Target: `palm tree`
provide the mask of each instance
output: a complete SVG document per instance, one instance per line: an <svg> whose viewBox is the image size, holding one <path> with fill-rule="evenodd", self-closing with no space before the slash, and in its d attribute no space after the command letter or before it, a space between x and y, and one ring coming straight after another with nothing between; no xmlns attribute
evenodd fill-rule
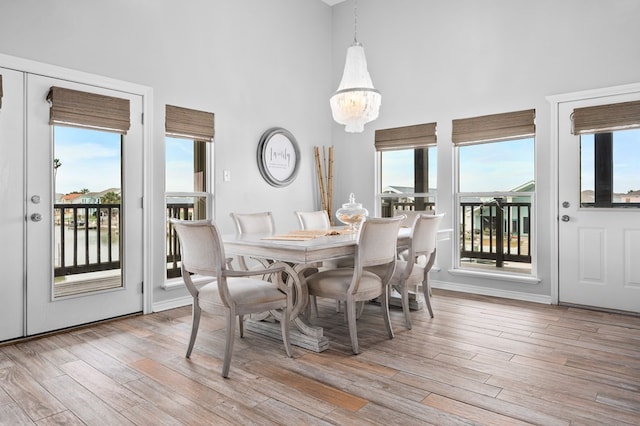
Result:
<svg viewBox="0 0 640 426"><path fill-rule="evenodd" d="M58 168L62 166L62 165L61 161L57 158L54 158L53 162L54 176L54 191L55 189L55 184L57 173Z"/></svg>

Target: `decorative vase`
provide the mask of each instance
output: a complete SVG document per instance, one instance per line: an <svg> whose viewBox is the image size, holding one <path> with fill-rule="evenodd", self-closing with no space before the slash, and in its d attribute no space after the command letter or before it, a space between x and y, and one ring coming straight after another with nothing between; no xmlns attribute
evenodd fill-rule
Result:
<svg viewBox="0 0 640 426"><path fill-rule="evenodd" d="M350 230L356 229L361 222L365 220L369 213L367 209L363 207L361 203L356 203L354 193L351 193L349 197L349 202L342 205L342 208L339 208L336 212L336 216L339 221L346 225L348 225Z"/></svg>

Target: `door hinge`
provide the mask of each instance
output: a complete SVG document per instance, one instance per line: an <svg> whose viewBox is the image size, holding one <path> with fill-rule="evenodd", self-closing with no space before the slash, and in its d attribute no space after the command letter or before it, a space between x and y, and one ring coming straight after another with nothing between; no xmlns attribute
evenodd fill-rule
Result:
<svg viewBox="0 0 640 426"><path fill-rule="evenodd" d="M144 113L141 113L141 124L144 125Z"/></svg>
<svg viewBox="0 0 640 426"><path fill-rule="evenodd" d="M145 282L141 281L140 286L140 291L143 295L144 293L144 283Z"/></svg>

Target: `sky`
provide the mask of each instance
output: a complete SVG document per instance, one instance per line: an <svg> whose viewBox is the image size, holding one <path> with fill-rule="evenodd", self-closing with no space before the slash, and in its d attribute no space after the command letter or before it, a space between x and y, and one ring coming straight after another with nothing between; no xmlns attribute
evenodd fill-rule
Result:
<svg viewBox="0 0 640 426"><path fill-rule="evenodd" d="M92 192L121 187L119 163L121 151L119 134L71 127L55 126L54 134L55 148L54 156L63 164L56 173L56 192L65 194L85 188ZM512 141L465 146L460 148L460 192L472 192L509 191L534 178L533 160L534 154L534 142L532 138L519 141ZM640 190L640 129L618 132L614 133L614 193L625 193L631 190ZM184 139L166 138L166 192L193 192L193 143ZM413 186L413 150L383 152L383 186ZM592 152L593 137L585 136L582 140L582 157L583 189L590 189L587 182L592 182L593 159L584 153ZM431 147L429 153L429 180L431 188L437 187L437 147Z"/></svg>
<svg viewBox="0 0 640 426"><path fill-rule="evenodd" d="M111 188L121 188L120 166L121 146L120 147L121 134L93 130L61 126L54 126L54 159L59 159L62 165L58 168L55 177L55 186L56 193L66 194L86 188L91 192L99 192Z"/></svg>
<svg viewBox="0 0 640 426"><path fill-rule="evenodd" d="M479 144L459 147L459 163L460 175L459 180L460 192L492 192L497 191L508 192L526 183L534 180L534 138L527 139Z"/></svg>
<svg viewBox="0 0 640 426"><path fill-rule="evenodd" d="M617 132L614 132L613 147L613 160L614 164L613 189L614 193L627 193L631 190L640 190L640 129L635 129ZM594 190L594 160L593 156L594 144L594 135L586 135L581 137L581 190Z"/></svg>
<svg viewBox="0 0 640 426"><path fill-rule="evenodd" d="M56 175L56 192L66 194L86 188L91 192L99 192L111 188L121 188L120 174L121 138L119 134L79 128L60 126L54 126L54 158L59 159L62 164L58 169ZM166 170L167 192L188 192L193 191L193 142L182 139L167 138L167 163Z"/></svg>
<svg viewBox="0 0 640 426"><path fill-rule="evenodd" d="M521 185L534 179L534 163L533 138L524 140L472 145L460 148L460 192L480 192L509 191ZM414 183L413 150L383 152L382 161L382 186L398 186L413 187ZM437 166L436 162L437 152L435 147L430 147L429 152L429 188L437 188Z"/></svg>
<svg viewBox="0 0 640 426"><path fill-rule="evenodd" d="M165 169L166 173L165 180L166 183L165 192L194 192L193 162L193 141L184 139L165 137L166 147L166 165Z"/></svg>

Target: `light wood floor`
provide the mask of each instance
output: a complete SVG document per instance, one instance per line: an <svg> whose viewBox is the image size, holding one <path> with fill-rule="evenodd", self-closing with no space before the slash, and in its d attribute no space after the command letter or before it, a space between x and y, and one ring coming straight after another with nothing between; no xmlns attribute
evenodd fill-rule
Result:
<svg viewBox="0 0 640 426"><path fill-rule="evenodd" d="M184 358L190 327L190 307L119 320L51 336L0 347L0 425L40 424L139 425L259 424L323 424L438 425L461 424L505 425L522 424L561 425L640 425L640 318L433 290L434 320L424 312L413 313L414 330L405 330L400 309L392 309L396 338L387 340L378 306L367 305L358 326L362 354L351 355L347 330L332 301L319 300L321 319L332 347L319 355L294 346L294 359L287 358L281 343L247 331L244 339L236 338L229 380L220 377L224 322L218 317L205 316L191 361Z"/></svg>

